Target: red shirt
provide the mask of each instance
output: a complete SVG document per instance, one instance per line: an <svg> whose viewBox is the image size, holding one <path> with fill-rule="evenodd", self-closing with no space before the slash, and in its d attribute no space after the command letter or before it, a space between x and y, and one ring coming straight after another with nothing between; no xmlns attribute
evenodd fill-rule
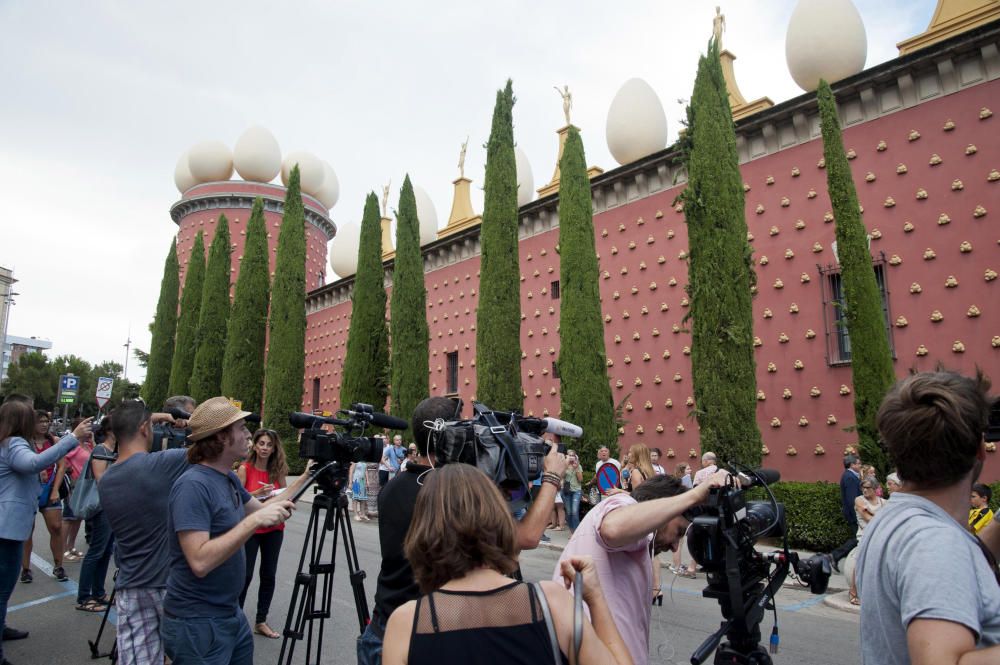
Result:
<svg viewBox="0 0 1000 665"><path fill-rule="evenodd" d="M257 490L264 485L271 484L268 472L256 469L254 465L249 462L244 462L242 465L246 475L245 488L249 493ZM255 534L262 534L280 530L284 530L285 526L284 523L275 526L255 530ZM276 489L281 487L280 483L274 483Z"/></svg>

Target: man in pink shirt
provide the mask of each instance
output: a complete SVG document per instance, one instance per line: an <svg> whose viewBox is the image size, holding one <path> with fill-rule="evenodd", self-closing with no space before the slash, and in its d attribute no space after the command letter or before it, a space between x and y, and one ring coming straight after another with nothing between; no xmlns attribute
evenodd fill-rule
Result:
<svg viewBox="0 0 1000 665"><path fill-rule="evenodd" d="M710 488L725 484L728 471L718 471L695 489L689 491L673 476L656 476L647 480L630 495L624 492L614 493L588 512L570 540L556 565L552 580L561 581L560 566L562 561L574 556L586 555L593 558L603 588L608 589L607 600L616 624L632 656L635 665L647 665L651 601L655 592L652 588L652 555L661 551L674 550L690 524L685 512L707 500Z"/></svg>
<svg viewBox="0 0 1000 665"><path fill-rule="evenodd" d="M714 452L709 451L702 454L701 463L702 468L695 474L692 485L697 486L716 473L718 469L717 462L717 458Z"/></svg>

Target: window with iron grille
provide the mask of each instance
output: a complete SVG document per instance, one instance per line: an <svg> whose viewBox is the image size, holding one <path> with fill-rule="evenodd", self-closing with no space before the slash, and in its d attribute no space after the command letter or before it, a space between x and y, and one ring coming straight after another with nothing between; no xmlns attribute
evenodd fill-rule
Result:
<svg viewBox="0 0 1000 665"><path fill-rule="evenodd" d="M458 357L458 351L447 353L447 394L458 394L458 384L459 380L458 373L459 368Z"/></svg>
<svg viewBox="0 0 1000 665"><path fill-rule="evenodd" d="M313 411L318 411L320 404L320 389L321 387L320 378L314 378L312 384L312 407Z"/></svg>
<svg viewBox="0 0 1000 665"><path fill-rule="evenodd" d="M560 298L560 282L558 280L550 282L550 289L551 299L555 300Z"/></svg>
<svg viewBox="0 0 1000 665"><path fill-rule="evenodd" d="M818 267L821 277L826 346L826 356L828 365L833 366L848 365L851 361L851 342L847 326L844 304L844 297L840 266ZM884 322L891 352L895 359L895 353L889 306L889 291L885 257L881 253L873 262L873 268L880 293Z"/></svg>

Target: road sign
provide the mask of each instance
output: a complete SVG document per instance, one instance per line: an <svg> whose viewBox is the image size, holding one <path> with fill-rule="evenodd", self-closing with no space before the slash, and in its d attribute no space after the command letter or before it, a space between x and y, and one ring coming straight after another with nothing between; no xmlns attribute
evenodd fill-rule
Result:
<svg viewBox="0 0 1000 665"><path fill-rule="evenodd" d="M99 409L102 409L110 401L114 382L113 378L105 377L100 377L97 382L96 393L96 399Z"/></svg>
<svg viewBox="0 0 1000 665"><path fill-rule="evenodd" d="M59 390L57 400L57 404L73 404L76 400L78 392L80 379L77 376L70 374L60 376Z"/></svg>

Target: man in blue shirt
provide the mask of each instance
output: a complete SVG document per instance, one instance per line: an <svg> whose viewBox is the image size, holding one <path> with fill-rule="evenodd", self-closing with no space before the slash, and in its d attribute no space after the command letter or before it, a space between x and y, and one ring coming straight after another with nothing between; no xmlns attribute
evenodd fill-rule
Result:
<svg viewBox="0 0 1000 665"><path fill-rule="evenodd" d="M253 414L242 411L222 396L204 401L192 414L189 439L193 442L187 453L191 466L173 485L170 491L168 525L170 561L161 628L166 653L174 665L203 664L208 665L253 664L253 639L248 623L239 606L239 596L245 580L244 544L256 530L280 524L290 517L294 505L289 499L309 478L305 473L283 493L264 504L249 495L232 470L234 463L246 457L251 436L244 420Z"/></svg>

